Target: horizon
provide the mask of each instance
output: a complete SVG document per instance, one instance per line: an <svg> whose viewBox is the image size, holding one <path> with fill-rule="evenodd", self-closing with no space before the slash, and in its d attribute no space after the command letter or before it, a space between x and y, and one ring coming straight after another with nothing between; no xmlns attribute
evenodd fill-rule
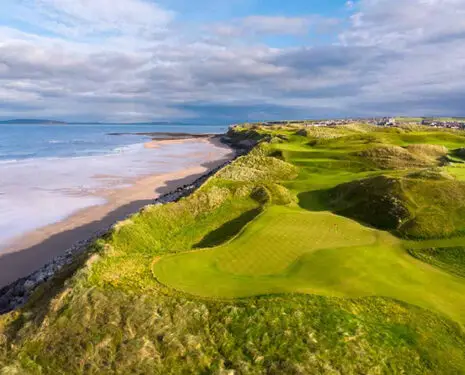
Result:
<svg viewBox="0 0 465 375"><path fill-rule="evenodd" d="M465 30L465 2L458 0L393 0L336 0L323 2L298 0L284 4L278 1L236 0L220 4L211 0L202 0L194 4L185 0L103 0L66 2L54 0L5 0L0 16L1 90L0 119L51 119L68 122L133 123L155 122L222 123L254 122L303 118L314 119L386 117L391 115L433 117L464 117L462 101L465 76L463 51Z"/></svg>
<svg viewBox="0 0 465 375"><path fill-rule="evenodd" d="M115 122L93 121L72 121L60 119L28 118L21 119L19 118L12 118L2 119L0 116L0 124L23 125L43 124L48 122L66 125L142 125L146 124L161 125L186 125L209 126L229 126L237 124L255 123L259 124L263 124L275 122L290 123L294 122L298 123L307 121L312 122L338 120L348 120L361 121L375 119L391 118L394 119L421 119L426 120L430 119L435 120L444 119L461 120L465 120L465 116L450 116L442 114L444 115L430 116L421 116L417 115L409 116L383 115L385 116L348 117L333 118L329 117L325 118L300 118L275 120L271 119L253 122L247 121L234 121L230 123L206 122L202 120L186 120L182 121L168 120L170 119L157 121L153 120L134 122Z"/></svg>

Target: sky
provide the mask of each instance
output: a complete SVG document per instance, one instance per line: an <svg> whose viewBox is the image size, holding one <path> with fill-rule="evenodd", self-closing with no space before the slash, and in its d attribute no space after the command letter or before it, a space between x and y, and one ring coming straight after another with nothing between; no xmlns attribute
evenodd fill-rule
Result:
<svg viewBox="0 0 465 375"><path fill-rule="evenodd" d="M137 0L0 0L0 119L35 118L74 121L137 122L164 120L215 123L313 118L363 117L396 115L415 116L465 116L465 0Z"/></svg>

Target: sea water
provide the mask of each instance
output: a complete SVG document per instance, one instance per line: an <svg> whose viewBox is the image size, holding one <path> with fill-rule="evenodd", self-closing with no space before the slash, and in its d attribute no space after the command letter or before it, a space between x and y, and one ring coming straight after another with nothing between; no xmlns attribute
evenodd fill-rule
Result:
<svg viewBox="0 0 465 375"><path fill-rule="evenodd" d="M202 163L213 146L205 142L194 142L167 145L154 149L146 149L143 144L151 139L146 136L126 134L128 133L165 132L190 133L221 133L226 130L224 126L202 126L118 125L0 125L0 250L20 235L49 224L55 223L83 208L106 203L100 193L104 189L113 189L128 186L136 177L174 172ZM115 133L126 133L122 135L110 135Z"/></svg>

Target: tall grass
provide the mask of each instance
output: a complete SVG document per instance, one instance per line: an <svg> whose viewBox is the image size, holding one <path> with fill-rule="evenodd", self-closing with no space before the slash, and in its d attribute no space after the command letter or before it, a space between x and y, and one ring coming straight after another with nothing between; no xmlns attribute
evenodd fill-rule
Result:
<svg viewBox="0 0 465 375"><path fill-rule="evenodd" d="M344 163L308 162L315 150L323 150L332 158L337 154L340 162L349 152L359 152L383 142L404 147L408 143L446 142L449 148L465 139L461 134L438 133L438 138L425 130L381 129L359 124L338 129L312 128L305 137L295 134L299 125L268 126L251 125L230 130L229 135L241 139L261 140L281 136L274 145L261 145L218 173L194 194L178 202L160 206L149 206L128 220L115 226L110 234L96 242L87 259L82 259L39 290L25 308L0 318L0 374L278 374L393 373L423 374L460 373L465 369L465 337L461 326L429 311L384 298L342 299L304 295L267 296L233 301L205 300L185 295L160 285L152 274L152 266L160 256L191 250L202 244L218 245L232 237L264 207L270 205L295 205L295 194L357 178L365 174L363 167L346 170ZM436 197L444 209L438 214L426 211L428 220L439 224L453 208L453 228L457 228L463 214L455 209L462 196L461 184L425 185L423 179L406 178L400 182L419 208ZM301 168L289 163L294 156L285 150L300 149ZM363 165L370 163L362 158L357 162Z"/></svg>

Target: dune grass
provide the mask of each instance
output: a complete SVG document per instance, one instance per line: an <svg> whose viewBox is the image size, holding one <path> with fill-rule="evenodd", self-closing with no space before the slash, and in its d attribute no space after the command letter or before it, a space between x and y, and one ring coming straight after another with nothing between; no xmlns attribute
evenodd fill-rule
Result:
<svg viewBox="0 0 465 375"><path fill-rule="evenodd" d="M228 132L233 139L269 140L215 175L198 192L176 203L149 207L116 227L96 243L83 267L78 263L39 290L25 308L0 318L0 374L349 374L362 373L455 374L465 372L465 307L461 249L465 244L465 238L460 237L463 162L452 153L465 143L464 132L435 130L418 126L390 129L358 124L335 128L306 128L296 125L263 126L251 124ZM400 224L414 222L423 240L403 239L397 227L389 232L374 228L372 217L383 218L384 210L372 210L387 194L399 198L407 211ZM389 165L374 162L369 150L382 148L396 151L389 154ZM364 213L363 217L340 212L341 207ZM359 190L360 181L369 181L369 189ZM351 184L353 195L347 194L347 184ZM447 162L439 160L448 151ZM406 160L422 160L418 165ZM335 198L330 191L342 192ZM385 181L394 182L388 190Z"/></svg>
<svg viewBox="0 0 465 375"><path fill-rule="evenodd" d="M462 280L457 280L455 276L419 262L407 253L405 242L385 232L367 228L349 219L354 219L405 238L428 239L439 239L462 235L465 213L460 202L465 201L465 186L447 173L445 168L438 167L439 159L448 153L448 146L463 139L463 134L398 130L369 131L365 128L338 129L331 137L324 136L317 139L310 132L300 133L289 142L272 145L285 160L300 167L299 178L283 183L298 196L300 207L270 207L242 231L233 241L210 250L190 252L163 258L154 263L153 272L158 281L174 288L194 295L212 298L233 298L274 293L300 292L345 297L358 297L371 295L386 296L440 312L462 323L465 319L465 305L455 302L464 291ZM435 285L428 294L418 292L429 287ZM459 242L465 243L465 238L457 237ZM334 211L338 216L326 211Z"/></svg>
<svg viewBox="0 0 465 375"><path fill-rule="evenodd" d="M306 192L299 195L301 206L311 210L330 210L340 215L355 219L380 229L392 231L404 238L426 239L431 238L441 238L462 235L465 229L465 183L456 180L445 171L428 169L409 173L400 177L378 176L342 183L333 188Z"/></svg>

